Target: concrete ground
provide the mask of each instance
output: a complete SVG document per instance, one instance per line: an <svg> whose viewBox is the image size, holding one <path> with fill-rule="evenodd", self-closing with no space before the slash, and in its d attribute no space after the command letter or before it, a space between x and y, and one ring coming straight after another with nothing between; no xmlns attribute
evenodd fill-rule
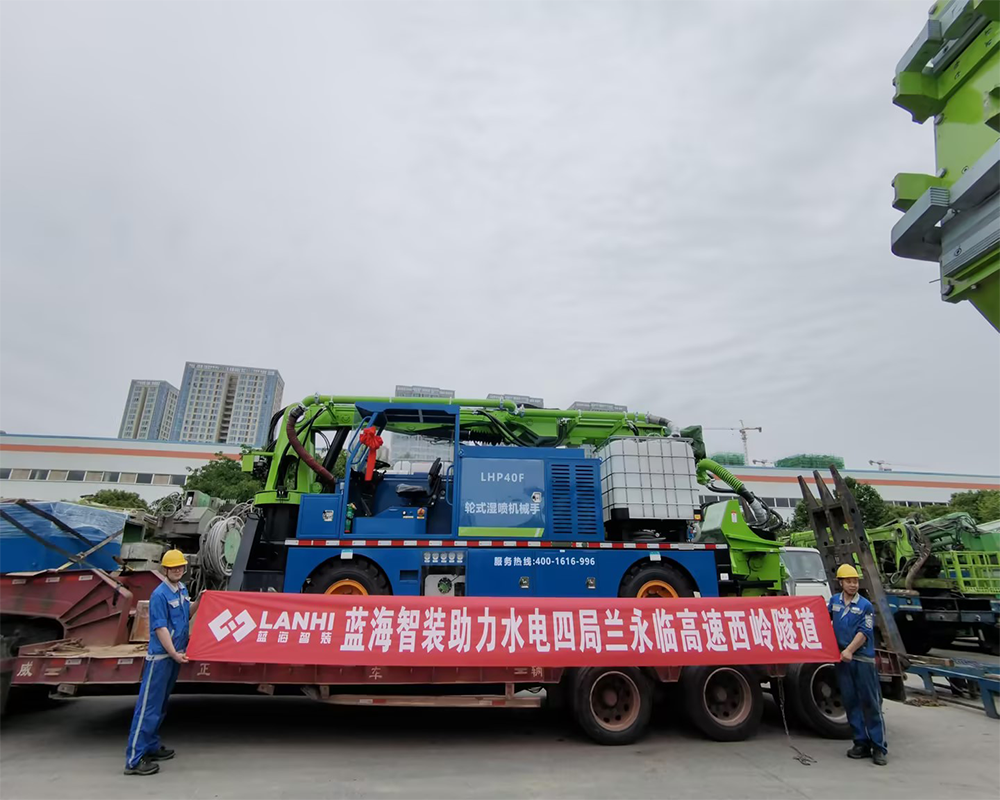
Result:
<svg viewBox="0 0 1000 800"><path fill-rule="evenodd" d="M589 797L600 798L874 798L997 798L1000 794L1000 725L977 707L884 704L891 753L888 767L845 758L848 742L824 740L793 729L793 744L818 760L813 766L800 765L786 741L777 708L769 700L760 734L744 743L722 744L706 741L666 707L659 709L651 733L637 745L616 748L593 745L564 720L533 710L447 710L332 707L293 697L175 695L162 734L165 743L179 751L176 759L163 763L158 776L123 777L124 748L134 702L132 697L80 698L46 710L7 716L0 732L0 797L5 798L394 798Z"/></svg>

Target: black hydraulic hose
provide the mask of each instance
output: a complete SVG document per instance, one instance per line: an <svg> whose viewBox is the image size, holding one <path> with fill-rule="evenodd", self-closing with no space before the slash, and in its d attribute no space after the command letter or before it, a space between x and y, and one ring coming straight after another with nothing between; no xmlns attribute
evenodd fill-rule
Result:
<svg viewBox="0 0 1000 800"><path fill-rule="evenodd" d="M324 468L332 472L336 464L336 461L343 449L344 444L349 433L350 429L346 427L340 427L334 437L333 442L328 448L326 456L323 463Z"/></svg>
<svg viewBox="0 0 1000 800"><path fill-rule="evenodd" d="M557 447L560 443L559 437L546 439L537 436L532 440L527 441L522 437L508 429L506 425L485 410L479 410L474 413L487 418L496 432L510 443L516 446L533 447Z"/></svg>
<svg viewBox="0 0 1000 800"><path fill-rule="evenodd" d="M287 406L274 414L271 419L269 427L268 443L265 449L268 450L272 450L277 441L277 424L287 410Z"/></svg>
<svg viewBox="0 0 1000 800"><path fill-rule="evenodd" d="M510 443L516 445L522 444L500 421L484 410L478 410L476 413L487 418L496 432Z"/></svg>
<svg viewBox="0 0 1000 800"><path fill-rule="evenodd" d="M306 410L304 406L298 405L289 412L286 424L286 436L291 447L303 462L324 482L331 486L335 486L336 478L306 450L299 440L295 426L296 422L303 416Z"/></svg>
<svg viewBox="0 0 1000 800"><path fill-rule="evenodd" d="M315 414L300 427L297 432L299 436L310 431L311 431L312 426L323 411L321 408L316 414ZM288 453L290 442L286 442L285 446L278 461L279 465L283 462Z"/></svg>
<svg viewBox="0 0 1000 800"><path fill-rule="evenodd" d="M918 557L906 573L904 586L908 590L913 591L915 587L915 581L926 563L932 554L930 541L923 532L921 532L917 526L912 526L915 533L914 539L917 543L916 550Z"/></svg>

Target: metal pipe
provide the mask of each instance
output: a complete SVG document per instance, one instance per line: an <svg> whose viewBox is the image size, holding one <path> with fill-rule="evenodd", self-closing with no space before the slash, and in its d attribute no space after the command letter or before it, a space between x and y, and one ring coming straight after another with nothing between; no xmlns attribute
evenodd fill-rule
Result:
<svg viewBox="0 0 1000 800"><path fill-rule="evenodd" d="M501 409L512 412L518 412L518 406L511 401L471 398L423 398L372 396L364 397L348 396L313 395L302 400L302 405L308 407L319 404L331 404L354 405L358 403L385 403L431 405L454 405L459 406ZM672 424L670 420L659 416L637 412L614 412L523 408L524 418L551 419L587 419L629 421L645 424L650 424L669 428Z"/></svg>
<svg viewBox="0 0 1000 800"><path fill-rule="evenodd" d="M387 403L433 405L456 405L501 408L512 411L516 410L516 405L511 401L484 399L448 398L434 398L370 396L364 397L350 396L313 395L302 400L302 405L307 407L318 404L335 404L354 405L358 403Z"/></svg>

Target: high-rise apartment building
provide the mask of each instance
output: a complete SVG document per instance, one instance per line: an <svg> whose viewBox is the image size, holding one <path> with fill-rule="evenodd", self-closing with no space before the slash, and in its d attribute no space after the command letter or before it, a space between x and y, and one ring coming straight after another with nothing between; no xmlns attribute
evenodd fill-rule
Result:
<svg viewBox="0 0 1000 800"><path fill-rule="evenodd" d="M154 380L132 380L121 421L118 438L131 439L168 440L171 436L178 399L178 389L166 381Z"/></svg>
<svg viewBox="0 0 1000 800"><path fill-rule="evenodd" d="M179 441L224 443L229 444L258 446L265 443L271 418L281 407L284 383L277 370L187 362L185 368L173 429L172 438Z"/></svg>

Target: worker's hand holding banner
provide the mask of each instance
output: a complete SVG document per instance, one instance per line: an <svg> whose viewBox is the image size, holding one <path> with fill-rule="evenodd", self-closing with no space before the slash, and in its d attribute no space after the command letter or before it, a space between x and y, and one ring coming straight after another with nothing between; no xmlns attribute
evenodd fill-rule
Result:
<svg viewBox="0 0 1000 800"><path fill-rule="evenodd" d="M514 666L561 667L608 665L653 666L732 664L770 664L839 661L839 651L822 597L700 598L642 599L618 598L448 598L385 596L338 596L237 592L204 592L187 653L192 660L306 665L435 666L505 667Z"/></svg>

